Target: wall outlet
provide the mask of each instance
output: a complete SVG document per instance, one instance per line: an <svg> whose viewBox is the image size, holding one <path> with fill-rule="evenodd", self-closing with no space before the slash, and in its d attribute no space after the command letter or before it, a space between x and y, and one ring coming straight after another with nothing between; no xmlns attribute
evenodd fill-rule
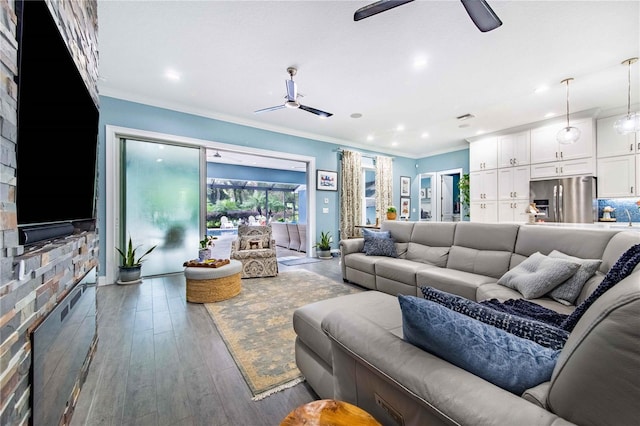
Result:
<svg viewBox="0 0 640 426"><path fill-rule="evenodd" d="M329 198L324 198L324 204L328 204L329 202Z"/></svg>

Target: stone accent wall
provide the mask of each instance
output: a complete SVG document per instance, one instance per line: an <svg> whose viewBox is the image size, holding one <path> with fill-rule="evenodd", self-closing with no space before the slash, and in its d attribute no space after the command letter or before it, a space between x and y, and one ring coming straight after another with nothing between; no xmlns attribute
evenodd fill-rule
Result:
<svg viewBox="0 0 640 426"><path fill-rule="evenodd" d="M0 425L27 425L31 414L29 371L31 360L30 333L66 294L98 261L98 232L78 232L66 238L28 248L19 245L15 199L16 192L17 86L14 79L17 74L17 44L16 37L17 20L14 0L0 0ZM98 100L97 91L97 0L46 0L49 6L97 104ZM69 399L70 406L60 423L67 425L91 359L91 355L87 359ZM95 350L97 340L96 336L91 353Z"/></svg>

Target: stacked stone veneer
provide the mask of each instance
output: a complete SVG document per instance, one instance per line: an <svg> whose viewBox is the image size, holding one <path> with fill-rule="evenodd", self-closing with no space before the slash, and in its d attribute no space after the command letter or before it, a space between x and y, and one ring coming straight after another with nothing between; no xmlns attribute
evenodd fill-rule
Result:
<svg viewBox="0 0 640 426"><path fill-rule="evenodd" d="M30 398L31 386L29 375L31 360L30 333L68 292L98 261L98 232L78 232L69 237L31 247L26 250L18 242L15 196L20 184L16 182L17 108L17 56L18 44L16 40L17 17L13 0L0 0L0 425L27 425L31 414ZM96 82L98 73L97 34L97 0L79 1L47 0L48 5L96 103L98 99ZM68 422L97 342L97 334L89 355L69 397L69 407L59 422L64 425Z"/></svg>

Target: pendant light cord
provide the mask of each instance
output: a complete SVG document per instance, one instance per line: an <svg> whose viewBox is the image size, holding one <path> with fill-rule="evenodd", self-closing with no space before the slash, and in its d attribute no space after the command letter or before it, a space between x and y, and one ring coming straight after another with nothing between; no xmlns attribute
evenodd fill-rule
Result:
<svg viewBox="0 0 640 426"><path fill-rule="evenodd" d="M627 61L628 63L628 108L627 117L630 117L630 110L631 90L631 67L632 61L631 59Z"/></svg>
<svg viewBox="0 0 640 426"><path fill-rule="evenodd" d="M569 124L569 83L570 79L566 79L566 116L567 128L570 127Z"/></svg>

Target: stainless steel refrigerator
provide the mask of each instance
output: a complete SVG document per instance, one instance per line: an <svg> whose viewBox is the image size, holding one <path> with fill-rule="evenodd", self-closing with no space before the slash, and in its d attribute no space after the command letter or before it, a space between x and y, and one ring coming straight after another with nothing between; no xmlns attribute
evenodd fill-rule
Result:
<svg viewBox="0 0 640 426"><path fill-rule="evenodd" d="M530 201L545 215L536 217L537 221L572 223L592 223L597 221L596 177L590 176L578 176L574 177L558 178L530 182Z"/></svg>

